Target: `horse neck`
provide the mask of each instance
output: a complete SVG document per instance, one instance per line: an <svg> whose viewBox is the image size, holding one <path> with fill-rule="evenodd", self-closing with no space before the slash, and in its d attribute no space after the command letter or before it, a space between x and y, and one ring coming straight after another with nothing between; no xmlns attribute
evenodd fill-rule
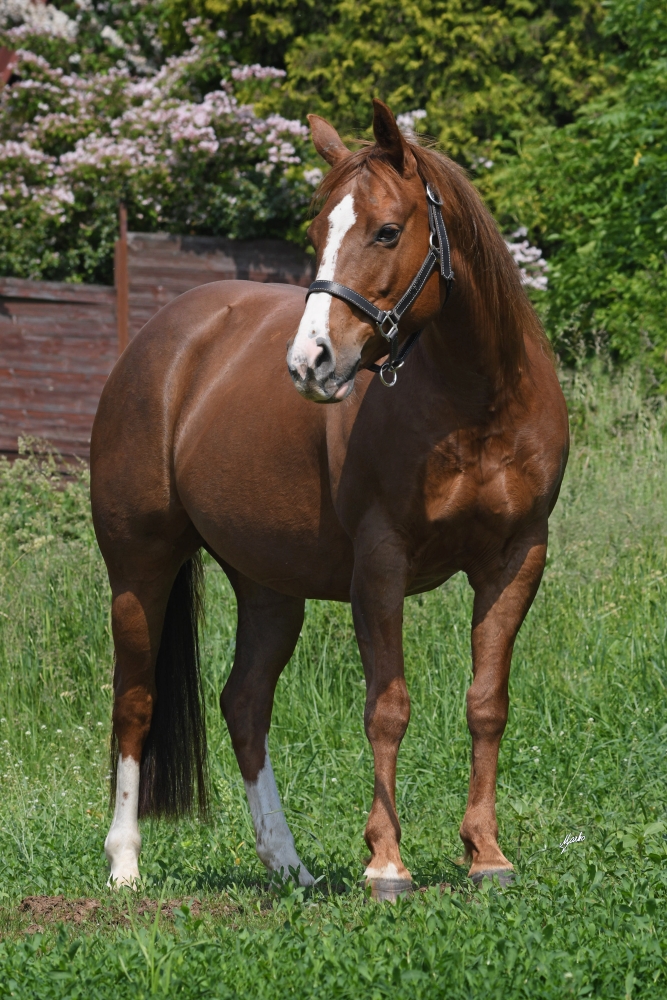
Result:
<svg viewBox="0 0 667 1000"><path fill-rule="evenodd" d="M509 399L507 365L502 355L499 334L491 317L473 308L466 287L457 287L453 292L450 300L444 305L436 319L427 325L422 336L422 349L433 378L434 386L451 402L458 399L475 409L480 408L496 413Z"/></svg>

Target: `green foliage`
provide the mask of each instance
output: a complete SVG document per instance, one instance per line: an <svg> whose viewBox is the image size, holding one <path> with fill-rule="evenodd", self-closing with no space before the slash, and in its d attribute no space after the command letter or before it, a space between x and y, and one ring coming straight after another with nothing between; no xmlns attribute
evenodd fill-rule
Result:
<svg viewBox="0 0 667 1000"><path fill-rule="evenodd" d="M160 0L157 36L164 52L170 54L179 53L187 43L187 34L184 26L190 18L197 17L209 22L215 29L224 31L233 57L243 64L257 63L285 68L285 54L297 38L326 31L335 17L336 9L331 0L320 2L316 0L195 0Z"/></svg>
<svg viewBox="0 0 667 1000"><path fill-rule="evenodd" d="M575 360L607 346L619 360L643 357L658 388L667 382L667 16L662 0L508 0L491 6L478 0L328 0L156 0L138 5L133 0L78 0L60 7L69 20L58 37L15 26L0 32L0 40L14 45L12 31L31 52L20 63L21 80L0 94L0 272L28 277L110 281L118 199L127 201L131 228L141 231L165 230L248 238L271 235L303 242L310 193L319 174L301 122L309 111L323 114L344 132L369 135L371 96L384 97L407 126L434 135L442 149L467 165L507 233L528 229L529 240L542 247L550 265L548 290L535 293L548 333L564 359ZM192 121L195 140L171 126L180 107L180 122ZM516 242L516 259L525 264L532 247ZM236 103L223 114L220 93Z"/></svg>
<svg viewBox="0 0 667 1000"><path fill-rule="evenodd" d="M667 339L667 17L662 1L613 0L605 30L623 40L625 50L619 62L625 76L621 85L581 108L575 122L562 128L546 127L518 137L519 151L486 177L484 186L498 215L509 225L519 220L549 253L549 292L542 300L547 327L556 345L567 357L580 356L606 342L622 360L644 354L660 384L667 379L666 357Z"/></svg>
<svg viewBox="0 0 667 1000"><path fill-rule="evenodd" d="M163 0L162 8L170 25L169 43L175 46L184 35L174 30L187 15L212 18L214 24L225 29L238 59L265 62L288 69L287 90L290 114L320 113L345 130L368 130L370 97L377 96L387 101L397 114L420 108L427 110L426 130L436 136L445 151L469 164L492 155L514 129L568 120L577 106L608 84L605 51L609 46L598 30L603 10L598 0L507 2L489 5L479 0L339 0L323 4L300 0L285 4L270 0Z"/></svg>
<svg viewBox="0 0 667 1000"><path fill-rule="evenodd" d="M396 0L389 5L383 0L339 0L329 30L298 39L286 54L290 95L298 108L313 104L346 128L368 128L370 96L383 97L397 113L423 107L428 113L424 128L437 138L443 151L473 166L479 157L491 159L513 130L568 118L582 99L597 92L606 82L598 25L601 14L600 4L586 0L562 3L498 4Z"/></svg>
<svg viewBox="0 0 667 1000"><path fill-rule="evenodd" d="M364 683L348 607L310 601L302 636L278 689L270 740L274 766L299 851L321 882L315 889L269 890L257 855L242 782L216 702L234 653L234 595L219 567L207 561L207 618L203 654L214 798L212 821L144 822L141 892L108 894L102 844L109 820L107 771L111 659L108 586L87 516L86 469L64 470L39 455L0 465L0 579L0 928L0 997L175 997L418 998L559 1000L571 996L618 1000L666 996L667 844L664 696L667 678L665 621L667 478L664 447L667 413L658 398L647 399L635 367L621 375L581 369L564 378L573 427L572 458L551 524L550 553L542 586L517 642L512 673L510 722L501 749L498 796L501 845L521 874L514 889L473 891L455 860L460 850L457 829L465 807L469 758L464 695L470 679L470 590L462 577L405 605L405 652L413 715L399 757L398 792L405 860L423 891L395 907L369 905L359 885L365 854L362 833L372 795L372 759L363 731ZM58 926L17 910L20 899L37 894L95 898L101 903L87 924ZM586 839L561 850L563 838L581 832Z"/></svg>

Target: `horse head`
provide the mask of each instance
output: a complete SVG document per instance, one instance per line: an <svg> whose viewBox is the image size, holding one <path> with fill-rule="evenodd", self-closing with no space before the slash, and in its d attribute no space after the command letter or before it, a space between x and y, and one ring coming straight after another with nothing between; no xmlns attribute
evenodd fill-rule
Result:
<svg viewBox="0 0 667 1000"><path fill-rule="evenodd" d="M337 283L339 295L320 290L309 296L296 336L288 347L287 364L296 388L305 398L322 403L340 402L352 392L357 372L388 354L387 341L363 303L382 312L391 310L419 272L430 245L432 234L426 190L411 144L404 138L389 107L374 99L374 144L352 153L329 123L317 115L308 115L314 146L332 168L317 193L324 205L307 232L317 254L317 284ZM438 315L445 299L444 282L439 281L437 266L431 273L394 334L397 344ZM361 308L339 293L355 292L362 303Z"/></svg>

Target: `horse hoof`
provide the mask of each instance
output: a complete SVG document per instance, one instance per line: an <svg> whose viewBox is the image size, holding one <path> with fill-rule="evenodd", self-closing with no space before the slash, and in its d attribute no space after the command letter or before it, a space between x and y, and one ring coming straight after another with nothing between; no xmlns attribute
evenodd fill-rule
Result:
<svg viewBox="0 0 667 1000"><path fill-rule="evenodd" d="M517 873L512 869L490 869L476 872L469 877L476 886L480 885L485 878L492 882L496 877L501 888L505 888L513 883Z"/></svg>
<svg viewBox="0 0 667 1000"><path fill-rule="evenodd" d="M414 886L411 880L407 879L383 878L371 878L366 884L371 886L371 897L373 900L395 902L400 897L405 897L412 894Z"/></svg>

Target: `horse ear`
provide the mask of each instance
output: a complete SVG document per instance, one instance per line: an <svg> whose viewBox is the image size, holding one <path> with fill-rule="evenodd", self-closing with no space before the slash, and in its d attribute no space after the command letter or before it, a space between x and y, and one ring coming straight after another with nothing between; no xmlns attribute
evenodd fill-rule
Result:
<svg viewBox="0 0 667 1000"><path fill-rule="evenodd" d="M317 151L332 167L351 154L350 150L345 146L337 132L332 125L323 118L313 113L307 116L309 122L312 140Z"/></svg>
<svg viewBox="0 0 667 1000"><path fill-rule="evenodd" d="M378 99L374 98L373 103L374 114L373 121L373 130L377 145L381 148L396 171L401 175L407 178L413 175L416 170L416 161L397 124L393 113L388 106Z"/></svg>

